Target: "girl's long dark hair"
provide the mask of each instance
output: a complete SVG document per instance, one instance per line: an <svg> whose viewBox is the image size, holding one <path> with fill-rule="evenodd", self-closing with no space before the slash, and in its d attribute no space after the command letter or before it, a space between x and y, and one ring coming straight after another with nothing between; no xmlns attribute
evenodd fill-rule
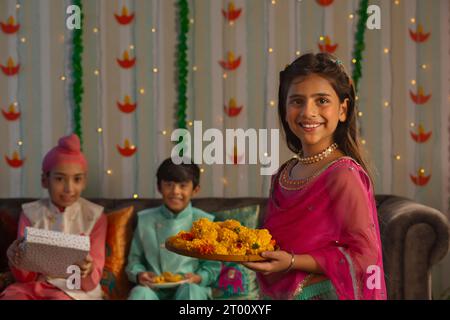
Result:
<svg viewBox="0 0 450 320"><path fill-rule="evenodd" d="M302 150L302 145L300 140L290 129L286 119L286 109L287 95L291 84L294 79L305 77L312 74L316 74L328 80L338 96L341 104L348 98L346 122L339 122L333 137L335 141L344 154L356 160L364 169L373 183L373 171L371 166L364 154L362 146L360 144L359 131L357 125L356 116L355 89L352 81L343 67L342 62L332 55L327 53L308 53L301 56L280 72L280 78L278 108L279 119L282 125L286 138L288 148L296 154Z"/></svg>

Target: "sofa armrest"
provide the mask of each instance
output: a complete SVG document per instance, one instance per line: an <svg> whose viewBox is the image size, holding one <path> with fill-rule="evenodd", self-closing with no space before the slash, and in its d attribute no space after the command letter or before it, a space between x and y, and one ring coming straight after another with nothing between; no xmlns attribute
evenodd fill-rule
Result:
<svg viewBox="0 0 450 320"><path fill-rule="evenodd" d="M378 205L378 212L381 237L383 245L383 254L386 283L389 299L431 299L431 268L443 258L449 250L450 229L447 217L438 210L415 202L406 198L395 196L384 196Z"/></svg>

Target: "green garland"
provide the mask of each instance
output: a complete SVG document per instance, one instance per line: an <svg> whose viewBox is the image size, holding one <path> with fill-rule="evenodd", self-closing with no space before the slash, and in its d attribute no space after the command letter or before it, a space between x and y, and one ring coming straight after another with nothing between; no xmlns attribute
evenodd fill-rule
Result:
<svg viewBox="0 0 450 320"><path fill-rule="evenodd" d="M83 77L82 58L82 54L84 49L82 40L83 30L83 23L84 17L82 5L82 0L73 0L73 4L79 7L81 12L81 23L80 29L74 29L73 37L72 42L73 46L72 59L72 78L73 84L72 91L74 102L73 116L74 122L74 132L80 138L81 146L83 145L82 134L81 121L81 117L82 113L81 111L82 99L84 91L82 77Z"/></svg>
<svg viewBox="0 0 450 320"><path fill-rule="evenodd" d="M177 77L178 83L178 100L177 123L177 127L180 128L186 129L186 120L187 98L187 88L188 66L187 52L188 48L187 44L189 28L189 6L187 0L178 0L178 25L179 31L177 49L177 58L176 65L178 73Z"/></svg>
<svg viewBox="0 0 450 320"><path fill-rule="evenodd" d="M362 75L362 54L365 48L364 35L366 28L366 24L368 17L367 8L368 10L368 0L361 0L358 12L359 18L357 26L357 30L355 36L355 42L354 46L353 57L355 60L352 77L353 79L356 92L358 91L358 82Z"/></svg>

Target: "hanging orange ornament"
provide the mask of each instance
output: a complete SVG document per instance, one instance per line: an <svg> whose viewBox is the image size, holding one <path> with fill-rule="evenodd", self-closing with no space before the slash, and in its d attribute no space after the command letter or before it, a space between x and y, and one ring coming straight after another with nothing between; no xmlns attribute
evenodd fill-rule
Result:
<svg viewBox="0 0 450 320"><path fill-rule="evenodd" d="M423 32L423 28L421 24L418 24L418 25L415 32L410 29L409 30L410 37L411 37L413 41L420 43L425 42L428 38L430 34L430 32L426 33Z"/></svg>
<svg viewBox="0 0 450 320"><path fill-rule="evenodd" d="M316 0L317 3L322 6L328 6L332 4L334 0Z"/></svg>
<svg viewBox="0 0 450 320"><path fill-rule="evenodd" d="M224 110L226 114L230 117L235 117L240 114L241 110L242 110L243 106L240 106L238 107L235 99L233 98L232 97L229 101L229 102L228 106L224 105Z"/></svg>
<svg viewBox="0 0 450 320"><path fill-rule="evenodd" d="M225 60L219 61L220 64L224 69L229 70L234 70L238 68L241 62L241 57L235 58L233 52L229 51L227 56L227 60Z"/></svg>
<svg viewBox="0 0 450 320"><path fill-rule="evenodd" d="M411 90L410 92L410 96L414 103L415 102L417 104L425 104L431 98L431 94L427 95L424 94L424 91L422 87L420 85L417 90L417 94L414 94Z"/></svg>
<svg viewBox="0 0 450 320"><path fill-rule="evenodd" d="M130 58L128 50L125 50L123 54L123 60L117 59L118 64L123 68L126 69L132 68L135 64L136 62L136 58L135 57L131 59Z"/></svg>
<svg viewBox="0 0 450 320"><path fill-rule="evenodd" d="M133 155L134 155L137 150L137 147L131 144L130 143L128 139L125 139L124 144L124 146L122 147L118 145L117 144L117 148L119 152L122 156L129 157Z"/></svg>
<svg viewBox="0 0 450 320"><path fill-rule="evenodd" d="M410 132L411 136L413 139L415 141L419 143L423 143L427 141L430 137L432 134L432 132L431 131L426 133L422 125L420 124L418 127L418 133Z"/></svg>
<svg viewBox="0 0 450 320"><path fill-rule="evenodd" d="M12 34L16 33L19 29L20 28L20 24L16 24L13 16L10 16L8 19L7 23L0 22L0 25L3 32L7 34Z"/></svg>
<svg viewBox="0 0 450 320"><path fill-rule="evenodd" d="M231 0L228 5L228 10L226 11L222 9L223 16L229 21L234 21L239 18L239 17L241 13L242 9L235 9L235 6L233 2Z"/></svg>
<svg viewBox="0 0 450 320"><path fill-rule="evenodd" d="M15 110L15 106L14 104L10 104L9 109L10 110L6 111L2 109L2 113L5 119L9 121L13 121L17 120L20 117L21 113Z"/></svg>
<svg viewBox="0 0 450 320"><path fill-rule="evenodd" d="M321 52L323 52L334 53L338 46L338 44L333 44L331 43L331 39L327 36L325 36L323 40L318 43L319 48Z"/></svg>
<svg viewBox="0 0 450 320"><path fill-rule="evenodd" d="M13 168L20 168L23 164L25 160L26 159L20 159L19 155L17 151L14 151L11 159L9 157L5 155L5 159L8 165Z"/></svg>
<svg viewBox="0 0 450 320"><path fill-rule="evenodd" d="M117 102L117 105L120 111L121 111L124 113L131 113L136 110L137 104L137 103L132 104L130 96L126 95L123 103Z"/></svg>
<svg viewBox="0 0 450 320"><path fill-rule="evenodd" d="M20 66L20 64L16 64L13 58L9 56L6 66L1 64L0 63L0 67L5 75L7 76L11 76L15 75L19 72Z"/></svg>
<svg viewBox="0 0 450 320"><path fill-rule="evenodd" d="M115 17L118 23L122 25L126 25L130 23L131 23L134 18L134 12L133 14L129 14L126 6L124 6L123 5L121 14L120 16L116 14L115 13Z"/></svg>
<svg viewBox="0 0 450 320"><path fill-rule="evenodd" d="M425 176L425 170L422 168L418 170L417 176L410 175L410 177L413 183L419 186L425 186L429 181L431 177L431 175Z"/></svg>

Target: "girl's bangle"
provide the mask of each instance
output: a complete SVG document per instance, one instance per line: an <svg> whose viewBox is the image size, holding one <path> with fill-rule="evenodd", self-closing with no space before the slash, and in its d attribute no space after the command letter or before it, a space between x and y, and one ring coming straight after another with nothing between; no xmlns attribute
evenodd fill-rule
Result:
<svg viewBox="0 0 450 320"><path fill-rule="evenodd" d="M291 261L289 267L283 272L285 273L289 272L292 268L294 266L295 260L295 255L292 251L291 254Z"/></svg>

